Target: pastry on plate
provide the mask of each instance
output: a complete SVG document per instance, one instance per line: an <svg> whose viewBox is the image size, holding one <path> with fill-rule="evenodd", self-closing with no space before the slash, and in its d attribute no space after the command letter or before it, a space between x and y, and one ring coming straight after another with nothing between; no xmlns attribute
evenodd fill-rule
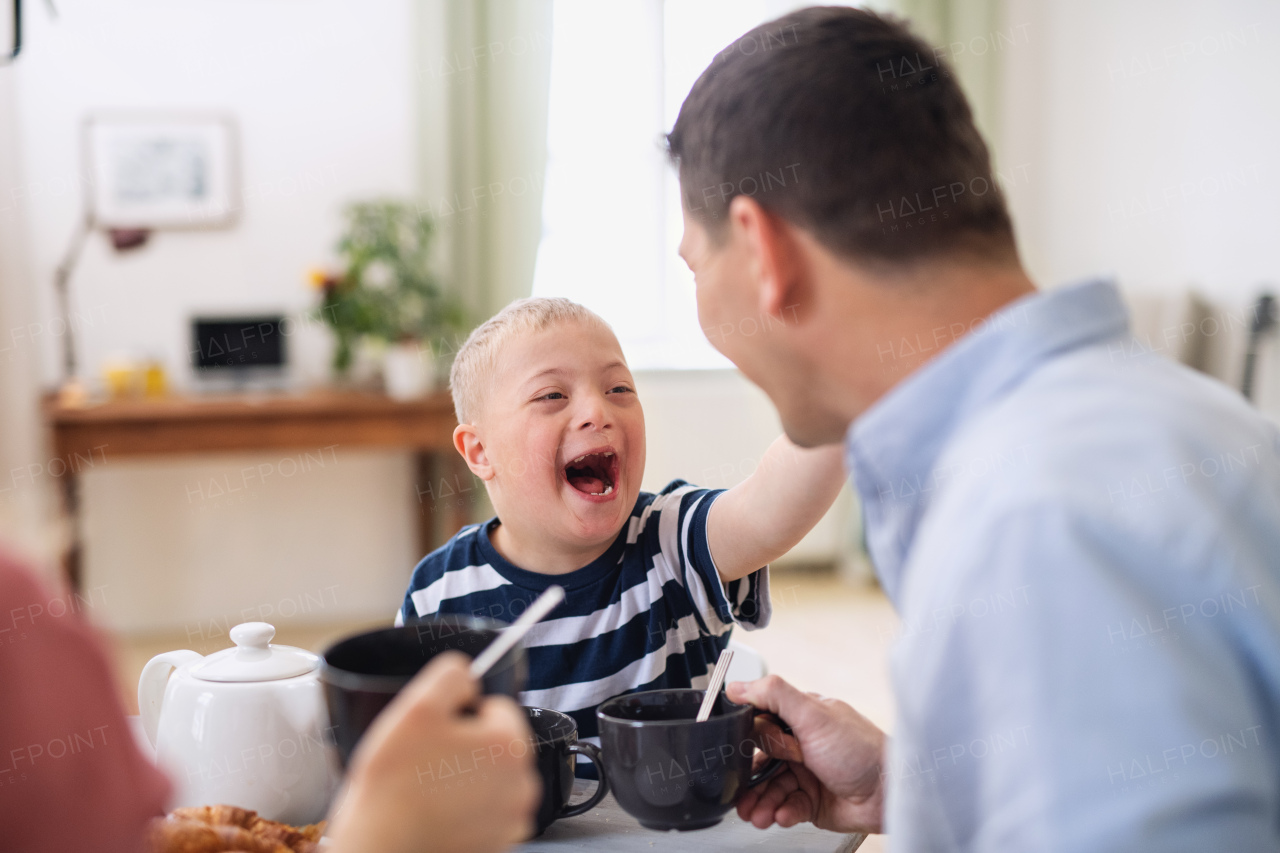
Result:
<svg viewBox="0 0 1280 853"><path fill-rule="evenodd" d="M326 822L299 827L263 819L254 811L226 805L178 808L165 817L153 819L149 831L150 853L273 853L316 853Z"/></svg>

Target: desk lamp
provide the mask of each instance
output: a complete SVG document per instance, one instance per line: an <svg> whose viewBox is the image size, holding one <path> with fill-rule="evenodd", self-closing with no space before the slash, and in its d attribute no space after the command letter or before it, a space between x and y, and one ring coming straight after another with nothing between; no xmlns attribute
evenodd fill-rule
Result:
<svg viewBox="0 0 1280 853"><path fill-rule="evenodd" d="M82 218L61 261L55 269L54 284L60 312L66 319L66 331L62 338L63 380L59 390L59 400L65 405L81 405L87 397L87 390L77 376L77 355L70 303L69 284L71 276L81 256L89 235L97 229L91 213L86 213ZM152 232L147 229L131 229L111 228L106 230L113 248L117 252L122 253L134 250L146 245Z"/></svg>

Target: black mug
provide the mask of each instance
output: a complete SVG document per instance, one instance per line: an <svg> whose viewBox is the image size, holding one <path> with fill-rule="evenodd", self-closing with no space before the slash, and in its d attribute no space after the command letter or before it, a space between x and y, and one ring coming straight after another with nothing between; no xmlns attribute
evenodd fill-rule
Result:
<svg viewBox="0 0 1280 853"><path fill-rule="evenodd" d="M536 752L536 764L543 783L543 794L536 818L536 835L540 835L557 819L584 814L596 806L608 791L599 748L590 743L578 741L576 724L572 717L554 710L526 707L528 721L533 732L533 745ZM575 763L577 754L583 754L596 765L599 778L596 789L586 800L578 804L569 805L575 778Z"/></svg>
<svg viewBox="0 0 1280 853"><path fill-rule="evenodd" d="M781 770L785 762L774 758L753 775L752 766L756 745L752 737L753 721L759 710L731 702L721 693L708 720L699 723L695 720L706 691L695 689L667 689L616 696L600 705L597 712L607 782L619 804L645 827L658 830L691 830L709 827L719 823L741 791L765 781Z"/></svg>
<svg viewBox="0 0 1280 853"><path fill-rule="evenodd" d="M335 740L344 769L361 737L378 714L429 660L447 650L460 651L474 658L496 638L505 625L497 621L465 616L443 616L424 619L410 625L371 631L346 638L329 647L323 654L321 678ZM527 664L523 649L518 645L506 653L484 676L480 684L483 693L517 697L526 682Z"/></svg>

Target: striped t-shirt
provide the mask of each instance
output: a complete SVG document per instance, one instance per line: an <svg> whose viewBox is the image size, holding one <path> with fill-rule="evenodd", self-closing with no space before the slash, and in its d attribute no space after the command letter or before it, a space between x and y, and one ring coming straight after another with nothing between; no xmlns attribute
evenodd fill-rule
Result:
<svg viewBox="0 0 1280 853"><path fill-rule="evenodd" d="M676 479L657 494L640 493L629 520L607 552L586 566L568 574L546 575L521 569L499 556L489 536L499 519L467 527L417 565L396 622L400 624L436 614L469 614L511 622L552 583L563 586L567 598L523 639L529 665L528 687L521 695L522 704L565 711L577 721L579 738L597 738L596 706L612 696L642 690L683 687L703 687L736 622L751 630L767 626L771 614L767 566L742 579L722 584L707 545L706 526L709 507L722 490L703 490Z"/></svg>

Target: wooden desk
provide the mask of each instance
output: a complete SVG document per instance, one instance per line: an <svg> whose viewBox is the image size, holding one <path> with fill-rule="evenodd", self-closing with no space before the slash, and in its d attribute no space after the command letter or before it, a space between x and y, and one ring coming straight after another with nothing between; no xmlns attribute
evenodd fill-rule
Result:
<svg viewBox="0 0 1280 853"><path fill-rule="evenodd" d="M278 449L315 449L333 446L398 449L416 451L417 514L423 554L470 521L470 501L442 502L457 493L446 484L467 487L471 476L451 444L456 422L449 394L438 394L418 401L400 402L378 394L338 391L315 391L300 394L214 395L200 397L172 395L161 398L112 401L78 407L61 406L53 396L45 399L43 409L55 456L60 462L63 505L70 524L70 540L63 564L72 589L80 589L83 549L80 513L80 475L98 463L120 459L162 455L249 452Z"/></svg>

